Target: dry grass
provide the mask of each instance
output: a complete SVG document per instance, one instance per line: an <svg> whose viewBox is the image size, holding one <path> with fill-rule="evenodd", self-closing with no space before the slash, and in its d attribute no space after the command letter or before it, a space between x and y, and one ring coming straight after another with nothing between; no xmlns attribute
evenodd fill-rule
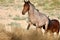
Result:
<svg viewBox="0 0 60 40"><path fill-rule="evenodd" d="M1 29L0 36L0 40L60 40L60 36L59 39L57 36L56 39L53 35L51 36L52 35L48 36L46 33L43 37L41 30L40 32L36 32L38 31L32 29L28 30L23 29L19 27L17 28L18 27L14 28L14 31L12 32L8 32L4 30L3 32Z"/></svg>

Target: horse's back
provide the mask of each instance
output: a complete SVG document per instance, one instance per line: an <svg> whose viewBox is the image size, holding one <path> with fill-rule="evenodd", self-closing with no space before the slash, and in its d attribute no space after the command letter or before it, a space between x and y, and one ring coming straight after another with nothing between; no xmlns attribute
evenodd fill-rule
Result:
<svg viewBox="0 0 60 40"><path fill-rule="evenodd" d="M45 22L49 20L49 19L45 14L41 13L38 11L37 12L36 11L34 15L38 22L39 20L40 24L42 21L44 23Z"/></svg>

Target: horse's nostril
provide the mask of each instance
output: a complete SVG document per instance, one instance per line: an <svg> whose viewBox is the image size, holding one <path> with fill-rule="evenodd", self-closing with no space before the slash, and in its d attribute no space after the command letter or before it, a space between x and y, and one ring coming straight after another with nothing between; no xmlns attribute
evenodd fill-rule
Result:
<svg viewBox="0 0 60 40"><path fill-rule="evenodd" d="M24 12L21 13L24 15Z"/></svg>

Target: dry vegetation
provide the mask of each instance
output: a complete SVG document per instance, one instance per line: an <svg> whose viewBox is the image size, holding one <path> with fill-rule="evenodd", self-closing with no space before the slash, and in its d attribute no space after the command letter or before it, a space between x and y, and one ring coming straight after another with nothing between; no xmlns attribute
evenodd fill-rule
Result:
<svg viewBox="0 0 60 40"><path fill-rule="evenodd" d="M28 19L28 15L27 14L23 16L21 12L22 10L23 4L23 0L0 0L0 40L60 40L60 37L55 37L52 35L50 35L50 36L46 34L45 33L44 37L41 31L41 29L38 33L33 26L33 28L30 28L30 30L26 30ZM60 20L60 0L32 0L34 1L30 0L36 7L39 11L47 15L47 17L48 15L50 19L56 19Z"/></svg>
<svg viewBox="0 0 60 40"><path fill-rule="evenodd" d="M5 31L4 30L0 32L0 40L60 40L60 38L56 37L55 37L52 35L48 36L50 35L44 35L43 37L41 30L40 32L36 32L38 31L32 29L30 30L25 30L21 28L14 28L14 31L13 32L9 32Z"/></svg>

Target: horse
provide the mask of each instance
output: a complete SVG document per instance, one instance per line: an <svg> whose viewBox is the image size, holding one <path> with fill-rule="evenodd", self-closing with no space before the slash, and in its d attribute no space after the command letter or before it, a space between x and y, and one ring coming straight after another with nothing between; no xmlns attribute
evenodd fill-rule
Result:
<svg viewBox="0 0 60 40"><path fill-rule="evenodd" d="M54 19L50 20L48 27L46 31L47 32L51 31L49 32L53 33L57 33L58 36L59 33L60 25L58 20ZM45 27L42 28L45 29Z"/></svg>
<svg viewBox="0 0 60 40"><path fill-rule="evenodd" d="M28 18L29 20L27 30L29 29L31 24L35 25L37 30L37 28L40 28L44 26L42 25L45 25L45 29L46 31L49 23L49 18L44 14L39 12L39 10L37 10L33 4L29 1L26 1L24 0L23 10L22 11L22 15L25 15L26 12L28 12Z"/></svg>

